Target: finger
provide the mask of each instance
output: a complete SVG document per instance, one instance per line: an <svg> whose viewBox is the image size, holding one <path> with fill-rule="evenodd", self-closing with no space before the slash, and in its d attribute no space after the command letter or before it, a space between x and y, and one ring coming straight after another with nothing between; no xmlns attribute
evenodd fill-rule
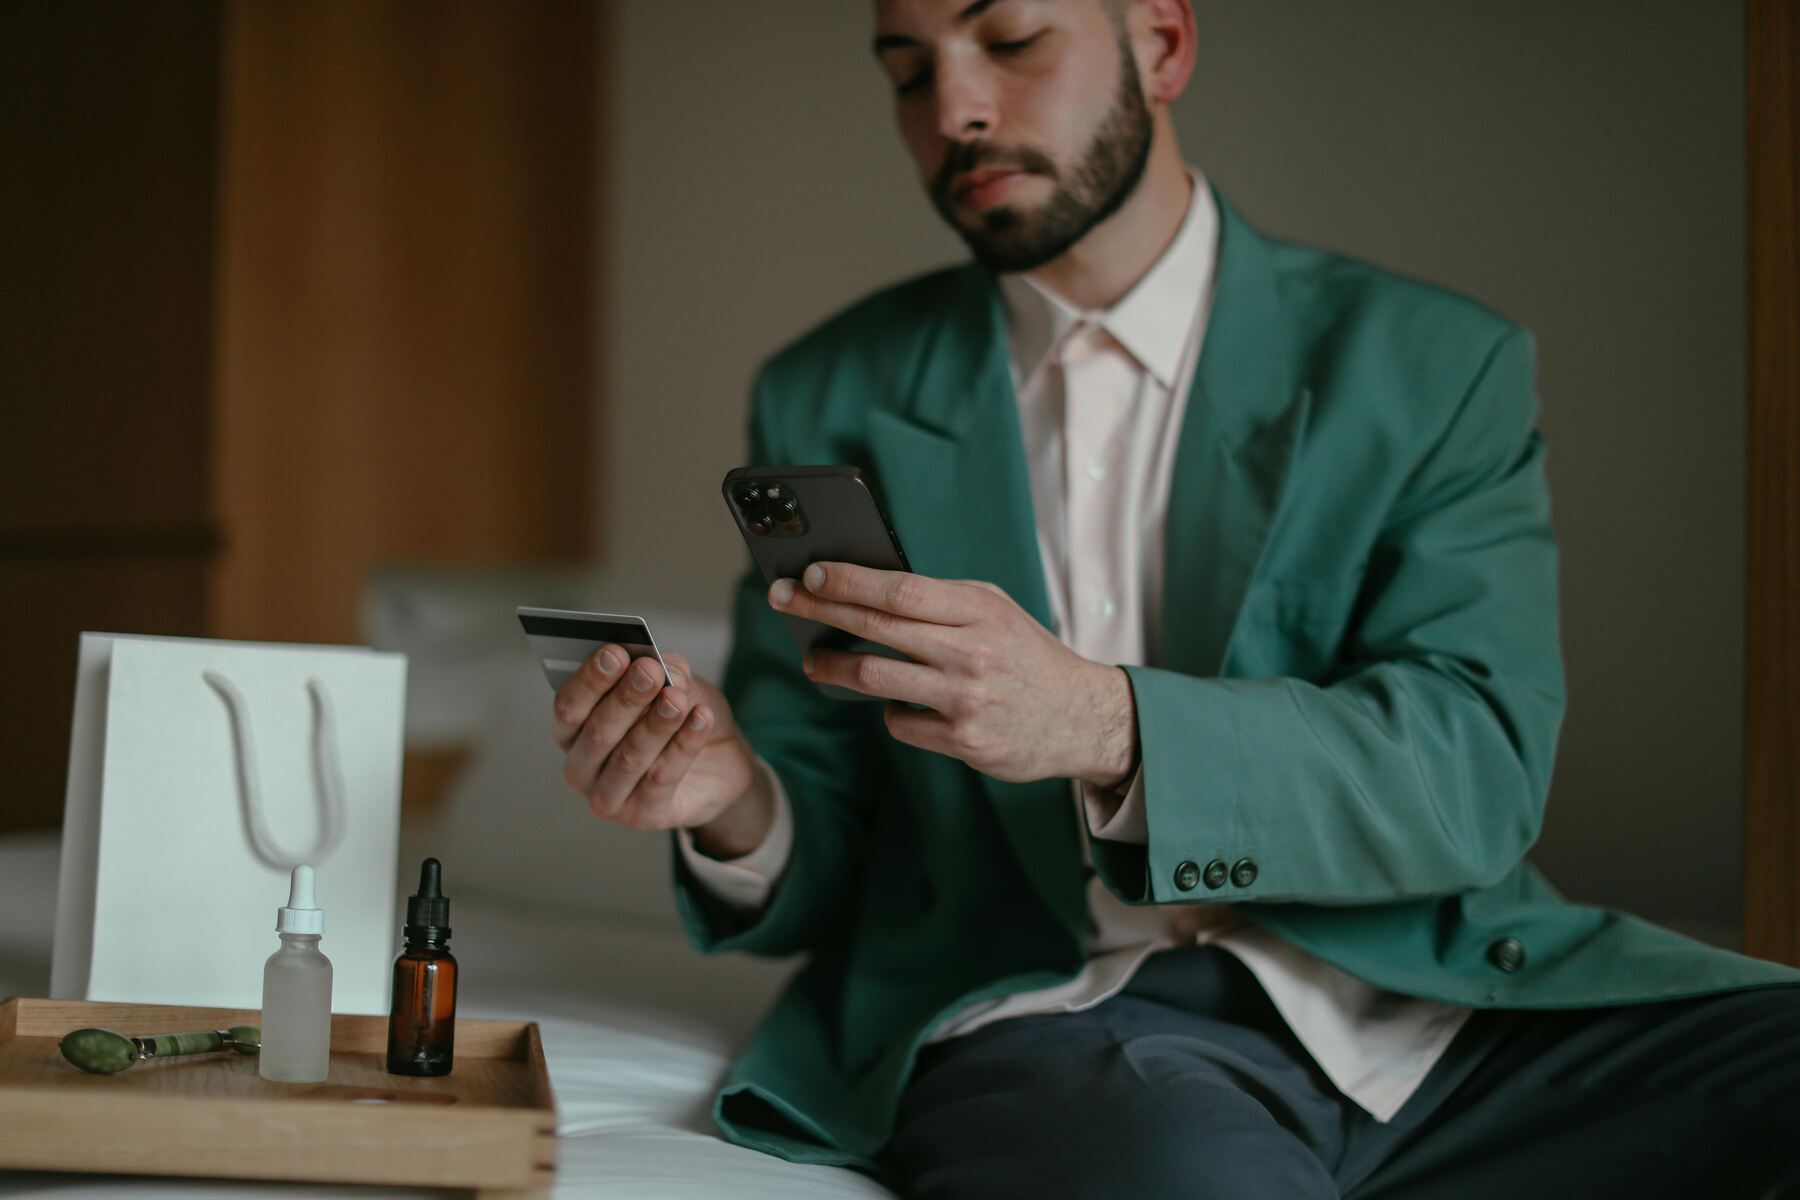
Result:
<svg viewBox="0 0 1800 1200"><path fill-rule="evenodd" d="M557 690L553 703L553 735L560 748L567 750L599 701L617 682L620 673L629 662L629 654L621 647L607 643L590 656Z"/></svg>
<svg viewBox="0 0 1800 1200"><path fill-rule="evenodd" d="M881 609L823 599L785 579L778 579L768 591L771 606L786 614L823 623L872 641L898 649L914 658L930 661L935 660L944 648L940 637L943 626L899 616Z"/></svg>
<svg viewBox="0 0 1800 1200"><path fill-rule="evenodd" d="M602 815L610 815L618 810L681 727L692 705L684 692L665 686L650 707L626 733L602 765L588 794L591 806Z"/></svg>
<svg viewBox="0 0 1800 1200"><path fill-rule="evenodd" d="M686 688L693 676L693 672L688 660L681 653L669 652L662 655L670 676L668 681L671 686Z"/></svg>
<svg viewBox="0 0 1800 1200"><path fill-rule="evenodd" d="M808 567L801 578L807 591L824 599L854 604L921 621L955 625L970 623L982 614L971 588L959 582L933 578L906 571L881 570L843 562L816 562Z"/></svg>
<svg viewBox="0 0 1800 1200"><path fill-rule="evenodd" d="M623 673L619 682L595 706L567 749L565 764L565 782L575 791L585 794L608 757L656 697L659 685L663 682L663 671L654 659L637 659Z"/></svg>
<svg viewBox="0 0 1800 1200"><path fill-rule="evenodd" d="M956 757L952 748L951 724L948 718L935 711L910 709L903 704L890 702L885 708L884 717L887 728L895 739L919 748Z"/></svg>
<svg viewBox="0 0 1800 1200"><path fill-rule="evenodd" d="M954 686L939 668L917 663L899 661L882 655L815 648L803 656L803 671L813 682L842 686L866 695L918 704L940 710L947 706Z"/></svg>
<svg viewBox="0 0 1800 1200"><path fill-rule="evenodd" d="M713 726L711 707L697 703L645 773L614 819L640 830L668 829L678 825L680 816L675 799L677 789L708 740Z"/></svg>

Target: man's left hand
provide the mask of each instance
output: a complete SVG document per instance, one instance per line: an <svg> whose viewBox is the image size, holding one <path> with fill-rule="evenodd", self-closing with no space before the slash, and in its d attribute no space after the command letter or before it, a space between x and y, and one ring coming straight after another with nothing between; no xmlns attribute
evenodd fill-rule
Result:
<svg viewBox="0 0 1800 1200"><path fill-rule="evenodd" d="M808 566L802 581L779 580L769 588L770 606L788 615L814 620L900 651L915 661L900 661L881 655L815 648L802 664L808 678L888 700L886 727L899 741L954 757L995 778L1016 783L1065 776L1108 787L1120 785L1136 762L1136 715L1129 682L1123 670L1076 655L1000 589L986 581L947 580L828 561Z"/></svg>

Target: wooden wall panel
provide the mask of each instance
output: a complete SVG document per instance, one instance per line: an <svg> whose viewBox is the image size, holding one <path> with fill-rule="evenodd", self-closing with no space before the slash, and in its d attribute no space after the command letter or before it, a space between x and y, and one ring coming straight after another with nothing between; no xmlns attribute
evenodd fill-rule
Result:
<svg viewBox="0 0 1800 1200"><path fill-rule="evenodd" d="M1748 362L1746 763L1744 942L1747 953L1800 965L1800 67L1800 0L1748 0L1746 11L1748 145Z"/></svg>
<svg viewBox="0 0 1800 1200"><path fill-rule="evenodd" d="M205 578L215 543L208 489L208 410L213 362L212 223L216 176L219 6L216 0L177 0L148 6L123 0L13 0L0 5L0 665L0 830L55 826L60 822L78 632L87 629L198 634L205 628Z"/></svg>
<svg viewBox="0 0 1800 1200"><path fill-rule="evenodd" d="M303 5L241 0L228 6L215 474L227 548L213 587L213 628L219 635L335 642L355 638L355 601L368 567L384 560L463 562L570 560L588 557L594 204L596 15L592 4L317 0Z"/></svg>
<svg viewBox="0 0 1800 1200"><path fill-rule="evenodd" d="M0 531L199 525L207 519L206 415L212 365L212 205L215 183L218 8L216 1L145 5L121 2L35 0L0 5L0 481Z"/></svg>

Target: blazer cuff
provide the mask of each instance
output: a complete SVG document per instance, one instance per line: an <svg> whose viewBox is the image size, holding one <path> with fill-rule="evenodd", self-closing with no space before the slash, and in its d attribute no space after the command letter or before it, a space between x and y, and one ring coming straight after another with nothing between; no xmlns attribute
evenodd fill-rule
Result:
<svg viewBox="0 0 1800 1200"><path fill-rule="evenodd" d="M763 907L784 872L792 851L794 825L790 803L778 775L761 756L756 756L755 765L767 781L774 801L773 823L759 846L739 857L726 860L712 858L695 848L690 830L682 829L675 831L679 852L694 880L739 916L752 916Z"/></svg>
<svg viewBox="0 0 1800 1200"><path fill-rule="evenodd" d="M1091 838L1145 845L1150 839L1144 798L1143 769L1141 762L1132 777L1128 788L1122 798L1114 791L1084 782L1080 785L1084 810Z"/></svg>

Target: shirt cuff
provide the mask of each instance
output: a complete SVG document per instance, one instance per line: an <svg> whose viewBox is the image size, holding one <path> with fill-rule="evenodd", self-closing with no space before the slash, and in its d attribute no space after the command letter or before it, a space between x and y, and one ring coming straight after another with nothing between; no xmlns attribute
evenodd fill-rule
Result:
<svg viewBox="0 0 1800 1200"><path fill-rule="evenodd" d="M778 774L758 755L754 764L769 784L774 806L772 826L759 845L742 856L727 860L715 859L697 850L690 830L676 830L679 852L695 880L739 915L750 915L761 909L784 871L792 849L793 823L791 808Z"/></svg>
<svg viewBox="0 0 1800 1200"><path fill-rule="evenodd" d="M1127 791L1121 800L1114 791L1087 783L1081 785L1082 799L1091 836L1098 839L1143 845L1149 840L1142 774L1143 770L1141 763L1134 773Z"/></svg>

